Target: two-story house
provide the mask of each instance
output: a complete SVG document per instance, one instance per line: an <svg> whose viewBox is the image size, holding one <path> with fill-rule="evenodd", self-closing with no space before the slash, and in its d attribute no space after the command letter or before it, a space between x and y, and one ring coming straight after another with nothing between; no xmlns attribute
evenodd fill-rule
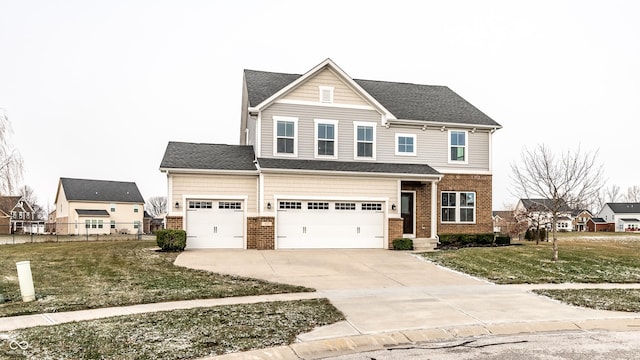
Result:
<svg viewBox="0 0 640 360"><path fill-rule="evenodd" d="M135 182L66 178L60 178L55 199L55 230L56 234L72 235L95 234L136 234L142 232L142 228L145 202Z"/></svg>
<svg viewBox="0 0 640 360"><path fill-rule="evenodd" d="M554 206L553 199L520 199L515 209L515 216L520 221L524 220L528 221L530 228L536 229L539 228L544 228L548 230L552 230L553 218L552 210ZM563 201L558 210L558 216L556 220L556 229L559 231L574 231L572 209Z"/></svg>
<svg viewBox="0 0 640 360"><path fill-rule="evenodd" d="M411 237L418 244L425 239L435 239L442 233L492 233L492 168L491 151L492 135L501 126L447 87L353 79L328 58L303 75L244 70L239 145L206 144L169 142L159 169L167 175L169 212L166 219L168 228L187 229L187 248L250 248L265 249L306 248L390 248L394 238Z"/></svg>
<svg viewBox="0 0 640 360"><path fill-rule="evenodd" d="M606 203L598 214L598 218L603 219L606 224L607 231L624 232L636 232L640 231L640 203Z"/></svg>
<svg viewBox="0 0 640 360"><path fill-rule="evenodd" d="M24 233L27 228L30 232L32 222L36 220L36 214L31 204L21 196L0 196L0 234Z"/></svg>

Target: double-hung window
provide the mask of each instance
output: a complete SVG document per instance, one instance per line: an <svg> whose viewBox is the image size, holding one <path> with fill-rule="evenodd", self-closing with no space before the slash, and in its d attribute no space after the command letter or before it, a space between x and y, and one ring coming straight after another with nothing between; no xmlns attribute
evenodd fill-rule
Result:
<svg viewBox="0 0 640 360"><path fill-rule="evenodd" d="M274 155L288 155L297 156L297 118L289 117L284 117L274 116Z"/></svg>
<svg viewBox="0 0 640 360"><path fill-rule="evenodd" d="M364 158L375 159L375 123L359 122L354 122L355 154L357 158Z"/></svg>
<svg viewBox="0 0 640 360"><path fill-rule="evenodd" d="M395 155L413 156L417 155L416 154L416 135L412 134L396 134L396 148Z"/></svg>
<svg viewBox="0 0 640 360"><path fill-rule="evenodd" d="M441 222L446 223L475 223L476 201L476 196L475 192L443 192L441 194Z"/></svg>
<svg viewBox="0 0 640 360"><path fill-rule="evenodd" d="M338 122L331 120L323 120L317 119L314 120L315 126L315 135L316 147L315 156L318 157L337 158L337 128Z"/></svg>
<svg viewBox="0 0 640 360"><path fill-rule="evenodd" d="M468 163L467 152L467 131L451 130L449 132L449 150L450 148L449 162L462 163Z"/></svg>

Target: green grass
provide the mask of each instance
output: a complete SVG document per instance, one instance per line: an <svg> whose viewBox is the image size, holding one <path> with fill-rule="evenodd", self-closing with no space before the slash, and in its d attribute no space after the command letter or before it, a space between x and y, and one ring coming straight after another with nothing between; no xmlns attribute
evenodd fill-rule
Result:
<svg viewBox="0 0 640 360"><path fill-rule="evenodd" d="M632 241L621 239L612 241L559 240L559 262L552 262L552 251L551 244L546 242L536 246L534 242L523 242L513 246L481 248L468 248L433 252L423 254L424 257L438 264L500 284L541 283L562 283L566 282L583 283L640 283L640 241Z"/></svg>
<svg viewBox="0 0 640 360"><path fill-rule="evenodd" d="M640 289L581 289L557 290L542 289L540 290L534 290L535 293L549 297L572 305L602 310L606 310L632 312L640 312Z"/></svg>
<svg viewBox="0 0 640 360"><path fill-rule="evenodd" d="M0 339L0 358L5 359L162 359L188 359L290 344L298 334L309 331L316 327L343 320L344 316L325 299L275 302L245 305L237 305L163 312L70 323L54 326L32 328L11 332L8 339ZM26 351L11 350L8 344L12 340L28 345Z"/></svg>
<svg viewBox="0 0 640 360"><path fill-rule="evenodd" d="M272 283L260 280L230 276L173 266L177 253L165 253L156 251L155 241L101 241L97 242L79 242L0 245L0 292L6 300L0 307L0 317L37 313L54 312L179 300L313 291L304 287ZM15 262L30 260L37 301L22 303Z"/></svg>

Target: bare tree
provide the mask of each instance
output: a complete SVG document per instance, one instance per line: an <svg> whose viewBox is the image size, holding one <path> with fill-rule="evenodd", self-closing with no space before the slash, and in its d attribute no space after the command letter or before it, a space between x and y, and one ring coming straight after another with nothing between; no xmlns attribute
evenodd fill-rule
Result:
<svg viewBox="0 0 640 360"><path fill-rule="evenodd" d="M9 136L12 132L8 118L4 109L0 108L0 194L11 195L14 191L22 176L23 168L23 163L22 158L17 150L13 148L9 141Z"/></svg>
<svg viewBox="0 0 640 360"><path fill-rule="evenodd" d="M627 189L627 192L624 197L624 201L627 202L640 202L640 186L636 185L632 186Z"/></svg>
<svg viewBox="0 0 640 360"><path fill-rule="evenodd" d="M19 190L19 194L32 208L34 212L34 220L41 220L45 218L45 210L38 202L37 196L35 194L34 189L26 185L22 185Z"/></svg>
<svg viewBox="0 0 640 360"><path fill-rule="evenodd" d="M152 216L156 217L162 214L167 212L167 198L163 196L155 196L149 198L146 202L146 209Z"/></svg>
<svg viewBox="0 0 640 360"><path fill-rule="evenodd" d="M511 165L515 191L522 197L528 198L537 197L549 199L545 206L552 216L553 248L553 261L558 261L557 222L559 214L565 210L567 205L571 206L579 203L584 199L595 195L600 189L603 183L603 167L596 163L598 152L583 152L579 146L576 150L568 150L558 157L545 144L541 144L532 150L524 148L521 154L521 161Z"/></svg>

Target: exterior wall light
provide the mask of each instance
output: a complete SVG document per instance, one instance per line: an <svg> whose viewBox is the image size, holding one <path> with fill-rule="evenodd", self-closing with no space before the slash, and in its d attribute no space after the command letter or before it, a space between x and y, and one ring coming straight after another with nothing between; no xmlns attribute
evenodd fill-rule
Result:
<svg viewBox="0 0 640 360"><path fill-rule="evenodd" d="M175 204L175 208L179 208L180 206L179 202L176 202Z"/></svg>
<svg viewBox="0 0 640 360"><path fill-rule="evenodd" d="M393 203L391 207L391 208L394 212L396 209L397 208L395 203Z"/></svg>
<svg viewBox="0 0 640 360"><path fill-rule="evenodd" d="M271 207L272 207L270 202L268 202L267 205L267 209L271 209Z"/></svg>

